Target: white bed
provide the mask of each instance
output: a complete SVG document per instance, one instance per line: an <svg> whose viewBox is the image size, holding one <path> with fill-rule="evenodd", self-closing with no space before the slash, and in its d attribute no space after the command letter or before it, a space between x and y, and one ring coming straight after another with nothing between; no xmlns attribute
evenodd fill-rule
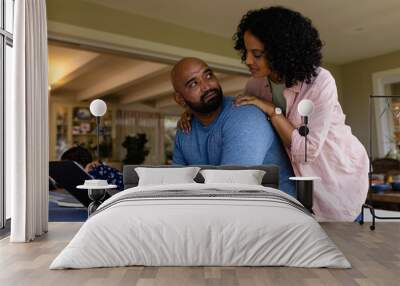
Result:
<svg viewBox="0 0 400 286"><path fill-rule="evenodd" d="M235 184L203 184L194 183L157 186L146 186L130 188L110 198L100 206L97 213L88 219L73 239L51 264L50 269L107 267L135 265L156 266L277 266L351 268L350 264L312 216L294 199L278 190L262 186ZM192 196L191 193L198 193L200 196ZM170 192L172 196L164 196Z"/></svg>

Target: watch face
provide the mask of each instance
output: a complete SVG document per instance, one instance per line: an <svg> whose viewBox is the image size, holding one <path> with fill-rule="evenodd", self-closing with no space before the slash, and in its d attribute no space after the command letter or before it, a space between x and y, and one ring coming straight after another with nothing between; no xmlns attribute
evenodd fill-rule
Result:
<svg viewBox="0 0 400 286"><path fill-rule="evenodd" d="M282 114L282 109L278 107L275 108L275 113L278 114Z"/></svg>

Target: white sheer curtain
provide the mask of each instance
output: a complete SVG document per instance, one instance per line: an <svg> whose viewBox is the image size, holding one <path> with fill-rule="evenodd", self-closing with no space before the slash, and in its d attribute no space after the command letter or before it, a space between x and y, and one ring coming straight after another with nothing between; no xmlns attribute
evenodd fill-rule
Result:
<svg viewBox="0 0 400 286"><path fill-rule="evenodd" d="M47 36L46 5L45 0L16 0L15 4L14 37L14 53L13 92L12 96L6 99L7 110L6 115L6 162L7 166L6 187L11 189L11 233L10 242L28 242L47 231L48 223L48 94L47 71Z"/></svg>

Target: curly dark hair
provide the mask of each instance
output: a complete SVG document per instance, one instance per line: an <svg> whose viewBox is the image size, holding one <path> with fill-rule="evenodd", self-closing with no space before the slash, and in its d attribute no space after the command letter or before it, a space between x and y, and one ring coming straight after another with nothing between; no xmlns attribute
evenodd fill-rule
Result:
<svg viewBox="0 0 400 286"><path fill-rule="evenodd" d="M279 6L264 8L257 10L250 10L243 16L237 28L237 31L233 37L235 43L234 48L239 51L243 63L246 59L246 50L244 42L244 33L248 31L261 41L264 45L266 58L270 69L277 74L278 77L284 81L286 86L290 87L296 84L296 82L303 82L310 83L312 78L316 76L316 69L320 66L322 58L321 50L322 46L318 31L313 26L311 20L305 17L299 13Z"/></svg>

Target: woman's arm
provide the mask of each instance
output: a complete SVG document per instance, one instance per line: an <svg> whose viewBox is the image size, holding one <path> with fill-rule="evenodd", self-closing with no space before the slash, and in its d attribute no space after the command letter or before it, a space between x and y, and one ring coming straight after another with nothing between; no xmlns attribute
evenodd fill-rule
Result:
<svg viewBox="0 0 400 286"><path fill-rule="evenodd" d="M308 90L302 97L312 100L314 104L314 111L310 117L308 127L309 125L310 132L307 137L308 141L307 148L308 161L311 162L319 155L325 142L334 120L341 121L338 116L341 115L335 115L335 110L339 105L335 80L328 71L321 71L318 75L317 79L313 82L313 87ZM273 116L274 106L271 102L252 96L245 96L240 100L237 101L241 104L252 104L257 106L273 119L270 120L286 147L290 148L291 162L300 162L304 161L305 141L293 124L288 119L283 116ZM297 108L297 103L290 108ZM342 124L344 124L344 118Z"/></svg>
<svg viewBox="0 0 400 286"><path fill-rule="evenodd" d="M279 115L275 113L275 108L274 104L263 99L250 95L241 95L236 98L235 103L236 106L247 105L251 104L256 106L262 110L270 119L273 126L277 132L286 148L287 147L290 148L291 144L291 140L293 130L295 129L288 119L282 114Z"/></svg>

